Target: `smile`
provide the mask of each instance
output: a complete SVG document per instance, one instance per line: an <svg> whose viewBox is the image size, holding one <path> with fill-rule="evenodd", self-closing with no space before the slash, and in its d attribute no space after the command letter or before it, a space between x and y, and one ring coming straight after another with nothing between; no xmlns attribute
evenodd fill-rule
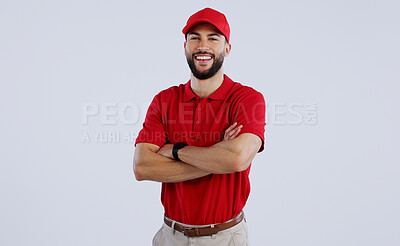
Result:
<svg viewBox="0 0 400 246"><path fill-rule="evenodd" d="M210 60L213 58L211 56L205 55L197 55L196 54L195 59L204 61L206 60Z"/></svg>

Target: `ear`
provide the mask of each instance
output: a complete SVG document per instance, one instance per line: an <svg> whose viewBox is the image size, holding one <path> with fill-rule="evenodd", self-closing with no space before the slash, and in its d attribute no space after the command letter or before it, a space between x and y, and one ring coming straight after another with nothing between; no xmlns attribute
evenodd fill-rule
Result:
<svg viewBox="0 0 400 246"><path fill-rule="evenodd" d="M230 43L226 43L225 46L225 57L228 56L231 50L231 44Z"/></svg>

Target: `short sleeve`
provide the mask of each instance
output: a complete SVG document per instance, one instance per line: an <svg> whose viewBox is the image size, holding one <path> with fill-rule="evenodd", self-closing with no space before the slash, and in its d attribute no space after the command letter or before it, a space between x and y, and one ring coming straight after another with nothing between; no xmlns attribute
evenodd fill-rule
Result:
<svg viewBox="0 0 400 246"><path fill-rule="evenodd" d="M252 89L247 91L241 96L236 108L235 113L234 121L243 126L239 134L240 135L244 133L252 133L260 137L262 141L262 144L258 152L264 151L264 137L266 121L265 120L266 106L264 98L262 94Z"/></svg>
<svg viewBox="0 0 400 246"><path fill-rule="evenodd" d="M139 133L137 139L136 137L135 145L142 142L155 144L161 147L166 143L166 135L164 126L162 120L162 113L160 97L160 92L154 98L150 105L146 114L145 121L144 121L142 130Z"/></svg>

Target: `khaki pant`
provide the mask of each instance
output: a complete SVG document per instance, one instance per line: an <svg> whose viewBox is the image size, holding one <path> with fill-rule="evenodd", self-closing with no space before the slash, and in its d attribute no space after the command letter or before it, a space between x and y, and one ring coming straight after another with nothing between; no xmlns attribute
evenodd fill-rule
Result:
<svg viewBox="0 0 400 246"><path fill-rule="evenodd" d="M211 236L191 237L187 237L182 233L173 229L164 223L157 233L155 235L153 239L152 245L155 246L249 246L248 237L248 233L247 224L245 219L238 224L228 229L221 231L216 234Z"/></svg>

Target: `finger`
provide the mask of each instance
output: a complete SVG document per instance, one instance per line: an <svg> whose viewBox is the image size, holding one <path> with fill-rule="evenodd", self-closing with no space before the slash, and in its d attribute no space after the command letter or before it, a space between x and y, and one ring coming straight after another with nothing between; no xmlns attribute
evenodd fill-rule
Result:
<svg viewBox="0 0 400 246"><path fill-rule="evenodd" d="M224 139L228 137L229 137L229 135L234 127L237 125L237 122L234 123L229 127L225 130L224 137Z"/></svg>
<svg viewBox="0 0 400 246"><path fill-rule="evenodd" d="M226 133L228 138L232 136L235 132L237 128L235 128Z"/></svg>
<svg viewBox="0 0 400 246"><path fill-rule="evenodd" d="M229 133L225 133L224 140L229 140L231 136L233 133L231 130Z"/></svg>
<svg viewBox="0 0 400 246"><path fill-rule="evenodd" d="M226 129L226 132L228 132L232 130L237 124L237 122L234 122L231 126Z"/></svg>
<svg viewBox="0 0 400 246"><path fill-rule="evenodd" d="M227 137L230 139L234 138L239 133L241 128L242 128L242 125L241 125L229 132Z"/></svg>
<svg viewBox="0 0 400 246"><path fill-rule="evenodd" d="M240 132L242 128L242 126L241 126L237 128L235 132L231 137L232 139L237 137Z"/></svg>
<svg viewBox="0 0 400 246"><path fill-rule="evenodd" d="M229 139L233 139L233 138L237 137L237 136L241 130L242 128L242 126L238 126L240 127L237 127L230 137Z"/></svg>
<svg viewBox="0 0 400 246"><path fill-rule="evenodd" d="M238 126L230 131L231 132L227 133L231 135L235 133L237 129L241 129L242 127L242 125L241 125L239 126Z"/></svg>

